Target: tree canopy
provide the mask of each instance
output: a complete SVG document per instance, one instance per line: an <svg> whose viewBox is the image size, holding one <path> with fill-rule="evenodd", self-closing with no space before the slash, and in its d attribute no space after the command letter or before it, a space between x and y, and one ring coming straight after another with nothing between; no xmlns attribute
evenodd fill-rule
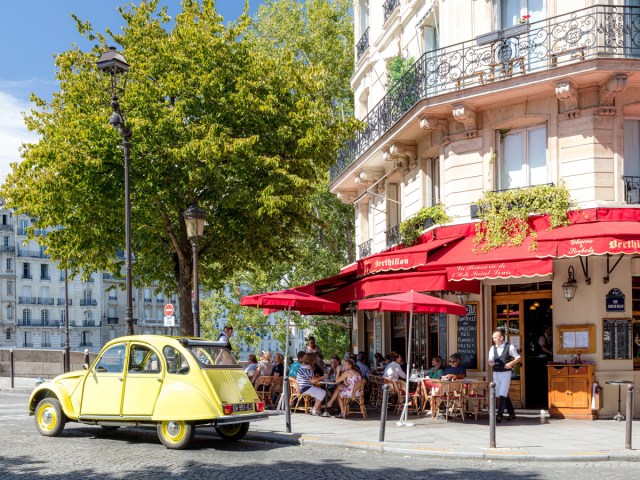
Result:
<svg viewBox="0 0 640 480"><path fill-rule="evenodd" d="M133 133L131 158L132 235L135 280L142 285L157 282L168 290L178 289L181 311L181 333L191 333L191 250L182 213L194 201L208 214L204 237L199 244L200 278L205 287L220 286L238 271L281 264L296 255L301 237L308 238L316 224L312 202L340 145L353 131L355 122L337 115L331 64L305 58L288 48L273 48L251 32L251 21L245 12L236 22L225 24L211 0L183 0L181 13L172 20L155 0L145 0L122 9L122 31L94 32L89 22L77 19L78 31L96 44L88 53L77 47L56 56L56 76L61 86L49 103L34 97L34 107L26 119L27 126L39 135L39 142L23 146L23 162L14 165L1 192L10 207L35 217L34 228L60 227L39 240L53 260L76 272L105 270L118 275L123 265L116 253L124 244L124 181L121 139L108 122L111 113L104 75L96 70L95 63L108 44L115 43L130 65L126 91L120 106Z"/></svg>

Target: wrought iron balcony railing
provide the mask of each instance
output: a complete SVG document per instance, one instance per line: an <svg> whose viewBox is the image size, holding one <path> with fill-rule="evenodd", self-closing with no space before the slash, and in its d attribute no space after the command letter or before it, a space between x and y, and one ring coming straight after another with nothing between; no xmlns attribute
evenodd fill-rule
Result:
<svg viewBox="0 0 640 480"><path fill-rule="evenodd" d="M386 0L383 5L384 18L384 22L386 22L392 14L395 9L399 6L399 0Z"/></svg>
<svg viewBox="0 0 640 480"><path fill-rule="evenodd" d="M38 297L38 301L37 299L38 304L45 305L54 305L54 298L50 297Z"/></svg>
<svg viewBox="0 0 640 480"><path fill-rule="evenodd" d="M367 28L356 45L356 61L360 60L360 59L369 47L369 28Z"/></svg>
<svg viewBox="0 0 640 480"><path fill-rule="evenodd" d="M627 204L640 204L640 177L634 176L622 176L625 188L625 198Z"/></svg>
<svg viewBox="0 0 640 480"><path fill-rule="evenodd" d="M367 257L371 255L372 247L372 239L369 240L358 245L358 257L359 259Z"/></svg>
<svg viewBox="0 0 640 480"><path fill-rule="evenodd" d="M81 299L80 302L80 306L96 306L97 304L97 300L95 299Z"/></svg>
<svg viewBox="0 0 640 480"><path fill-rule="evenodd" d="M421 56L363 120L366 126L339 152L337 161L331 168L330 174L333 181L392 127L420 100L463 89L507 80L516 75L525 75L597 58L640 58L640 7L627 7L598 5L536 22L519 25L500 31L492 32L464 42L428 52Z"/></svg>
<svg viewBox="0 0 640 480"><path fill-rule="evenodd" d="M60 306L64 306L65 304L65 298L57 298L57 305ZM70 298L69 298L69 304L71 307L72 303L72 299Z"/></svg>
<svg viewBox="0 0 640 480"><path fill-rule="evenodd" d="M0 252L5 253L14 253L15 251L15 246L3 245L1 246L0 247Z"/></svg>
<svg viewBox="0 0 640 480"><path fill-rule="evenodd" d="M385 232L386 240L386 244L387 248L392 247L400 243L400 234L399 225L396 225Z"/></svg>
<svg viewBox="0 0 640 480"><path fill-rule="evenodd" d="M0 224L0 230L3 231L13 231L14 229L14 225L8 224Z"/></svg>
<svg viewBox="0 0 640 480"><path fill-rule="evenodd" d="M21 296L20 295L18 304L37 304L37 297Z"/></svg>

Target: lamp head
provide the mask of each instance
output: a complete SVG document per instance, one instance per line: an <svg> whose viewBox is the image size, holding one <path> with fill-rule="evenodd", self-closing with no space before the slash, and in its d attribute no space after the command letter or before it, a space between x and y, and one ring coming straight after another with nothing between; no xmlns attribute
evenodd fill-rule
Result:
<svg viewBox="0 0 640 480"><path fill-rule="evenodd" d="M126 73L128 72L129 66L122 54L116 51L115 47L110 46L107 51L102 54L96 64L97 69L110 75L111 79L110 85L108 89L111 97L117 97L119 93L124 92L126 83Z"/></svg>
<svg viewBox="0 0 640 480"><path fill-rule="evenodd" d="M568 279L564 284L563 282L562 288L564 296L567 301L571 301L574 297L577 289L577 282L574 277L574 271L573 266L569 266L568 273Z"/></svg>
<svg viewBox="0 0 640 480"><path fill-rule="evenodd" d="M202 237L204 233L204 227L206 214L195 201L187 209L183 214L185 220L187 231L187 235L190 240L194 240Z"/></svg>

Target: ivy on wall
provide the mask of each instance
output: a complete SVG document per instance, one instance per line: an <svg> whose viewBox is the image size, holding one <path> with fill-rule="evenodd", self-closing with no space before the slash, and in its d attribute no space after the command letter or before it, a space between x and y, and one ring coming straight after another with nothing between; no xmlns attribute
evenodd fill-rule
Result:
<svg viewBox="0 0 640 480"><path fill-rule="evenodd" d="M439 203L431 207L422 207L414 216L400 223L400 237L402 242L405 246L409 246L413 245L424 230L435 224L444 224L450 222L451 218L446 214L445 207Z"/></svg>
<svg viewBox="0 0 640 480"><path fill-rule="evenodd" d="M531 228L528 222L529 215L533 214L544 215L549 215L550 228L554 228L569 224L567 213L571 206L570 196L566 186L546 184L497 192L493 191L484 192L483 196L475 203L478 207L478 213L481 221L476 228L475 244L485 252L497 247L521 245L528 235L535 239L536 233Z"/></svg>

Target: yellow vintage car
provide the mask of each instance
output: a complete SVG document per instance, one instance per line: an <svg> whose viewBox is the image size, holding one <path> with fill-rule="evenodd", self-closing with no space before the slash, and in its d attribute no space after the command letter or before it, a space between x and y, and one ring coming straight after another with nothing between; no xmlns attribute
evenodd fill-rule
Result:
<svg viewBox="0 0 640 480"><path fill-rule="evenodd" d="M121 426L144 425L156 425L159 438L166 447L172 449L186 448L192 439L196 425L212 425L224 440L240 440L248 431L250 422L266 418L264 407L245 372L231 352L224 348L224 342L209 341L204 339L155 335L136 335L117 338L106 344L92 365L85 365L85 370L66 373L38 386L30 396L29 405L30 414L35 416L36 427L43 436L56 436L61 433L67 421L95 425L114 430Z"/></svg>

